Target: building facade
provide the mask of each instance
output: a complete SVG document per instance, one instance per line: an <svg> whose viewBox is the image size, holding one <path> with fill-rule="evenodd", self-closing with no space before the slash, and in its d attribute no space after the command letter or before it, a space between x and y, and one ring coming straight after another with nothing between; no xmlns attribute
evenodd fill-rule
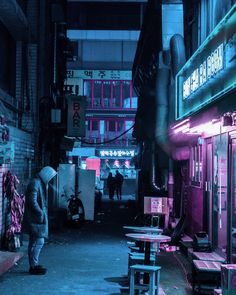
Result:
<svg viewBox="0 0 236 295"><path fill-rule="evenodd" d="M150 25L147 21L140 37L140 47L137 51L133 71L133 83L138 93L138 105L142 105L141 109L147 109L144 94L148 93L156 109L151 120L147 121L147 115L137 111L135 122L135 135L145 153L145 146L150 146L150 142L155 146L154 153L157 157L164 153L167 157L166 163L156 170L161 174L164 169L168 169L167 188L168 197L173 196L173 205L172 212L175 217L186 216L185 232L193 237L198 231L206 231L213 248L230 262L235 263L235 172L235 141L234 137L235 131L235 76L235 1L212 1L148 1L148 13L149 19L153 16L152 25L158 20L157 15L163 15L167 10L172 11L172 17L178 7L182 12L182 32L175 30L169 38L169 48L165 46L165 32L162 20L160 33L157 38L162 41L155 42L155 36L151 32ZM151 43L144 47L146 32L151 35ZM162 193L161 187L156 185L152 190L153 195ZM147 136L142 129L142 124L154 131ZM154 81L149 84L148 91L144 84L145 76ZM145 163L140 159L141 170L146 171ZM141 188L140 195L145 194L145 189ZM144 65L152 65L145 69ZM149 186L147 190L152 186L149 180ZM159 163L153 158L156 165ZM142 45L144 49L141 54Z"/></svg>
<svg viewBox="0 0 236 295"><path fill-rule="evenodd" d="M79 1L68 1L69 25L67 35L70 40L73 53L67 64L66 92L86 96L86 108L85 135L75 142L74 149L68 153L70 157L79 157L80 167L86 167L86 158L92 156L100 158L100 178L105 181L110 171L115 175L115 170L119 170L127 179L135 179L136 173L132 159L135 155L135 144L132 137L132 130L137 104L137 97L133 88L131 70L142 20L144 1L115 1L107 2L97 1L93 4ZM99 16L95 17L95 10L99 11ZM119 20L121 13L123 21ZM102 18L102 14L107 16Z"/></svg>
<svg viewBox="0 0 236 295"><path fill-rule="evenodd" d="M36 168L50 164L50 157L51 150L47 148L43 154L42 146L48 145L42 138L42 132L45 122L48 126L52 123L46 113L42 114L41 109L44 101L49 106L52 97L54 64L53 62L53 47L51 46L54 34L54 28L59 20L60 11L63 5L62 1L41 1L35 0L29 1L19 0L19 1L12 0L8 1L1 1L0 6L0 37L1 41L0 50L1 54L0 87L0 133L0 184L1 188L0 195L0 247L5 247L6 231L11 221L9 214L9 204L10 200L4 189L4 174L9 171L19 179L19 183L16 188L19 193L24 193L29 180L34 175ZM47 112L50 113L50 107Z"/></svg>
<svg viewBox="0 0 236 295"><path fill-rule="evenodd" d="M172 126L175 135L171 134L173 139L179 146L179 141L185 142L185 147L188 146L189 158L186 171L188 179L188 194L185 201L185 210L191 221L188 226L189 232L193 234L197 231L203 230L207 232L214 249L220 252L230 263L235 263L235 179L235 146L234 138L235 128L234 118L235 106L234 72L236 66L234 59L236 49L234 40L235 36L235 26L234 22L236 6L233 1L210 1L206 3L202 0L196 7L196 14L199 26L198 39L194 44L196 51L190 55L188 60L176 76L176 110L175 115L178 123ZM210 18L206 12L211 8Z"/></svg>

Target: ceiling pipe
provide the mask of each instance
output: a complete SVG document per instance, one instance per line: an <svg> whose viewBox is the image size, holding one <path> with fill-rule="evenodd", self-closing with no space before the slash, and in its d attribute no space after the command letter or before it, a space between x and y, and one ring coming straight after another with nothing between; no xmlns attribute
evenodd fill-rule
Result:
<svg viewBox="0 0 236 295"><path fill-rule="evenodd" d="M156 150L156 146L155 141L152 141L151 144L151 166L150 181L151 191L153 192L157 192L159 193L163 191L164 189L164 187L162 183L160 187L158 184L158 176L156 173L157 172L158 158L158 154ZM160 180L162 178L160 177L159 177ZM159 170L160 172L160 169Z"/></svg>
<svg viewBox="0 0 236 295"><path fill-rule="evenodd" d="M28 34L28 23L25 15L20 6L17 2L16 0L1 0L0 3L0 19L2 22L4 24L15 40L27 40Z"/></svg>
<svg viewBox="0 0 236 295"><path fill-rule="evenodd" d="M171 71L172 73L174 79L178 72L186 62L184 42L183 38L180 34L176 34L172 36L170 41L171 63L171 69L167 66L166 66L164 61L163 52L160 52L160 59L159 68L157 69L155 90L156 90L155 96L156 104L156 114L155 135L155 139L157 144L170 156L174 159L174 154L173 152L174 148L173 144L170 140L168 134L168 127L170 120L171 107L175 106L174 101L169 101L169 88L171 80L171 74L170 76Z"/></svg>

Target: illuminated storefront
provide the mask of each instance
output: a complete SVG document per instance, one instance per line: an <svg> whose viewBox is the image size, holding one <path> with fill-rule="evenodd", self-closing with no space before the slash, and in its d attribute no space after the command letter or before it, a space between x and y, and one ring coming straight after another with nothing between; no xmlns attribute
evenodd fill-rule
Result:
<svg viewBox="0 0 236 295"><path fill-rule="evenodd" d="M101 177L102 179L106 179L110 171L114 176L117 169L126 179L135 179L136 177L136 171L134 165L133 159L135 155L135 149L114 149L102 148L96 150L96 156L100 158L101 160L101 167L100 165Z"/></svg>
<svg viewBox="0 0 236 295"><path fill-rule="evenodd" d="M133 129L135 115L137 107L137 98L133 90L132 79L132 75L131 71L112 70L67 70L67 76L65 90L78 95L82 95L86 97L86 107L85 136L83 136L81 141L76 149L74 149L70 156L75 155L80 157L81 167L86 167L86 155L88 150L93 150L93 155L101 159L100 172L100 178L107 178L108 171L114 174L118 169L126 179L133 179L137 176L132 159L135 154L135 143L133 143L132 133ZM96 153L94 155L94 149L96 149Z"/></svg>
<svg viewBox="0 0 236 295"><path fill-rule="evenodd" d="M236 74L236 4L231 9L192 56L176 76L176 123L170 127L170 135L175 143L184 142L189 149L189 180L188 199L186 199L187 214L189 218L188 229L192 236L196 231L206 230L214 249L218 250L230 262L236 263L236 183L235 179L236 171L236 136L236 102L235 98Z"/></svg>

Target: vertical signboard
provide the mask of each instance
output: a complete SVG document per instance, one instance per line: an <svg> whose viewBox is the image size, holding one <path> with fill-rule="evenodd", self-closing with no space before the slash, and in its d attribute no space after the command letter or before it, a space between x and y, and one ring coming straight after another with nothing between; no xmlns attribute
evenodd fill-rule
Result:
<svg viewBox="0 0 236 295"><path fill-rule="evenodd" d="M85 114L86 98L87 97L83 96L70 95L68 98L68 104L67 125L67 136L74 137L81 137L85 136Z"/></svg>

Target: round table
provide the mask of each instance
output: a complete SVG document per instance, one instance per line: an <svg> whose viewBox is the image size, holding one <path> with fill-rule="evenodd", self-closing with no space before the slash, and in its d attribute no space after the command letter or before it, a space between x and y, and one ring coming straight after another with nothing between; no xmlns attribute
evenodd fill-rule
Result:
<svg viewBox="0 0 236 295"><path fill-rule="evenodd" d="M150 265L151 244L152 243L157 243L159 248L161 242L169 242L171 239L171 237L165 235L157 234L151 234L133 233L128 233L127 232L126 237L132 240L144 242L145 253L144 260L144 264L149 265ZM148 283L148 278L146 275L144 278L144 282L147 283Z"/></svg>
<svg viewBox="0 0 236 295"><path fill-rule="evenodd" d="M123 226L124 229L131 230L135 232L148 233L152 233L159 234L163 232L163 230L159 228L155 227L147 226Z"/></svg>
<svg viewBox="0 0 236 295"><path fill-rule="evenodd" d="M157 243L158 245L158 249L161 242L169 242L171 239L171 237L165 235L157 234L151 234L133 233L128 233L127 232L126 237L132 240L139 241L141 241L145 243L145 256L144 263L148 265L150 265L150 255L151 243Z"/></svg>

